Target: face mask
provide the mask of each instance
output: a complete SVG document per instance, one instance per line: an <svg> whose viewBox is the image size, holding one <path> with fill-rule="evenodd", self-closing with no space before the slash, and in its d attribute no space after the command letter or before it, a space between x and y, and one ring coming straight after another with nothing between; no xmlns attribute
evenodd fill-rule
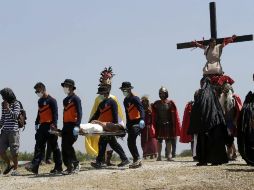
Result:
<svg viewBox="0 0 254 190"><path fill-rule="evenodd" d="M130 94L126 91L123 91L123 95L126 97Z"/></svg>
<svg viewBox="0 0 254 190"><path fill-rule="evenodd" d="M99 95L99 97L102 101L103 100L105 99L104 95Z"/></svg>
<svg viewBox="0 0 254 190"><path fill-rule="evenodd" d="M63 90L66 95L68 95L70 92L69 88L65 87L64 86Z"/></svg>
<svg viewBox="0 0 254 190"><path fill-rule="evenodd" d="M43 94L44 93L40 92L35 94L40 98L42 98Z"/></svg>

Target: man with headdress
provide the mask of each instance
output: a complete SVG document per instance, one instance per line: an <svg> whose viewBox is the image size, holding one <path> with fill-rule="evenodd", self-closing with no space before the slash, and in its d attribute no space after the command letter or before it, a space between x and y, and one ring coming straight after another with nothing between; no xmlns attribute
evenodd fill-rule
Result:
<svg viewBox="0 0 254 190"><path fill-rule="evenodd" d="M234 82L231 78L227 76L223 76L217 81L217 85L220 90L216 90L220 92L220 94L218 94L219 101L221 105L225 119L226 124L228 133L228 136L226 140L227 150L227 152L229 160L235 160L237 156L236 155L236 149L234 143L234 137L236 137L237 125L237 121L242 107L242 103L240 97L236 94L234 92L232 85Z"/></svg>
<svg viewBox="0 0 254 190"><path fill-rule="evenodd" d="M166 147L167 151L167 159L168 161L172 161L172 145L176 140L177 136L181 135L180 134L180 121L176 105L173 101L168 99L168 91L165 87L161 87L159 90L159 94L160 100L155 101L153 105L154 124L156 131L156 137L158 141L158 156L157 161L161 161L162 141L165 140Z"/></svg>
<svg viewBox="0 0 254 190"><path fill-rule="evenodd" d="M0 91L0 93L3 99L2 106L2 114L0 122L1 133L0 136L0 152L1 158L6 162L7 166L3 173L5 175L12 171L11 175L18 175L17 169L18 165L18 153L20 144L19 140L20 138L19 131L18 118L20 113L21 107L21 106L20 102L16 100L16 96L10 88L5 88ZM9 158L6 153L6 149L10 148L10 152L12 157L13 164L12 166Z"/></svg>
<svg viewBox="0 0 254 190"><path fill-rule="evenodd" d="M103 100L99 105L96 111L90 120L89 123L93 121L93 120L97 120L101 122L109 122L114 124L118 124L118 107L116 101L109 96L110 91L109 86L100 86L97 93L103 96ZM101 135L99 141L99 152L95 162L92 162L91 165L96 168L101 168L103 163L107 144L109 144L112 149L119 154L120 157L122 162L118 165L118 167L122 167L130 163L126 156L121 146L117 141L115 136L111 135L112 136L107 136Z"/></svg>
<svg viewBox="0 0 254 190"><path fill-rule="evenodd" d="M145 126L145 121L144 123L145 115L144 109L139 97L135 95L132 91L133 87L130 82L125 81L127 82L123 82L121 87L120 88L123 93L124 97L125 96L124 100L124 104L126 116L126 123L128 135L127 141L128 145L128 147L131 153L133 158L133 163L128 167L132 168L136 168L141 167L142 163L141 162L140 155L137 148L136 141L138 134L139 136L141 131Z"/></svg>
<svg viewBox="0 0 254 190"><path fill-rule="evenodd" d="M86 152L91 155L97 156L98 154L98 149L99 135L95 136L89 136L85 137L85 142ZM100 83L99 86L104 86L108 87L109 91L111 90L112 80L113 76L114 76L113 72L112 67L107 67L109 68L104 68L104 69L100 74L101 76L99 80ZM122 109L120 104L118 101L117 97L111 94L109 96L116 101L118 108L118 122L124 126ZM99 105L103 100L105 98L101 95L98 95L95 99L93 107L91 111L89 121L96 111ZM112 163L110 162L111 156L112 158L113 151L108 144L107 148L106 157L106 164L108 165L112 165Z"/></svg>

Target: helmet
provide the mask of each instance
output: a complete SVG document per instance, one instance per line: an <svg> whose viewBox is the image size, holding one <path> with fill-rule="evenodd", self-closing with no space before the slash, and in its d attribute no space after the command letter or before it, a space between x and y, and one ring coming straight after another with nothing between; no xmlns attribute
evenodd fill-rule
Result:
<svg viewBox="0 0 254 190"><path fill-rule="evenodd" d="M165 99L168 98L168 90L164 87L162 86L159 90L159 92L160 98L163 93L165 95L163 95Z"/></svg>

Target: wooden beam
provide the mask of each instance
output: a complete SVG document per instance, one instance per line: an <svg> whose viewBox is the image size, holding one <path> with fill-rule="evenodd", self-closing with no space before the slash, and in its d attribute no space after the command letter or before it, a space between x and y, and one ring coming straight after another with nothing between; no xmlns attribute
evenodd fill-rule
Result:
<svg viewBox="0 0 254 190"><path fill-rule="evenodd" d="M237 36L233 43L240 42L248 41L252 41L253 39L253 35L245 35L241 36ZM196 46L191 42L187 42L185 43L178 43L177 45L177 49L179 49L192 48ZM205 40L203 41L197 41L200 43L204 45L208 45L209 44L209 40ZM225 38L218 38L220 39L216 39L217 44L218 43L222 43L224 39Z"/></svg>
<svg viewBox="0 0 254 190"><path fill-rule="evenodd" d="M211 38L215 38L216 40L217 36L217 31L216 16L216 6L215 2L211 2L209 3L210 13L210 24Z"/></svg>

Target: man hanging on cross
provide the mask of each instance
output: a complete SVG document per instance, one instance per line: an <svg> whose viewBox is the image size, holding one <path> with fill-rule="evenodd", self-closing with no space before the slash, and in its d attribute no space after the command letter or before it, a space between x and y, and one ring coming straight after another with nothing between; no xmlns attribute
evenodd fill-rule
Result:
<svg viewBox="0 0 254 190"><path fill-rule="evenodd" d="M252 41L253 39L253 35L247 35L239 36L233 35L232 37L222 38L217 38L217 34L216 15L216 9L215 2L210 2L210 24L211 38L210 40L196 41L189 42L183 43L178 43L177 45L177 49L182 49L195 47L199 47L205 50L205 54L207 61L206 65L203 69L203 73L205 77L209 76L209 78L210 78L215 75L221 75L224 73L221 66L220 62L220 58L222 51L223 47L224 47L229 43L233 43L247 41Z"/></svg>
<svg viewBox="0 0 254 190"><path fill-rule="evenodd" d="M209 41L209 45L207 46L204 45L196 41L193 41L194 45L199 48L204 49L204 54L206 57L207 62L206 63L203 69L203 74L204 76L215 75L223 75L224 71L223 73L222 67L220 62L220 58L222 53L222 49L228 44L232 42L233 42L236 37L234 34L231 38L225 38L222 44L216 44L216 40L215 38L211 38Z"/></svg>
<svg viewBox="0 0 254 190"><path fill-rule="evenodd" d="M220 165L228 162L225 146L227 138L230 135L227 127L228 121L226 112L222 109L222 105L226 105L228 98L225 102L219 100L222 96L225 85L234 83L233 79L225 75L220 64L220 59L222 50L228 43L232 43L253 40L253 35L237 36L234 35L228 38L217 38L216 17L215 2L210 2L210 16L211 36L211 40L195 41L177 44L177 49L196 47L204 49L207 62L203 70L204 77L201 80L201 88L198 90L197 95L194 101L190 118L189 135L197 134L197 145L196 150L198 163L197 166L207 165L209 162L213 165Z"/></svg>

